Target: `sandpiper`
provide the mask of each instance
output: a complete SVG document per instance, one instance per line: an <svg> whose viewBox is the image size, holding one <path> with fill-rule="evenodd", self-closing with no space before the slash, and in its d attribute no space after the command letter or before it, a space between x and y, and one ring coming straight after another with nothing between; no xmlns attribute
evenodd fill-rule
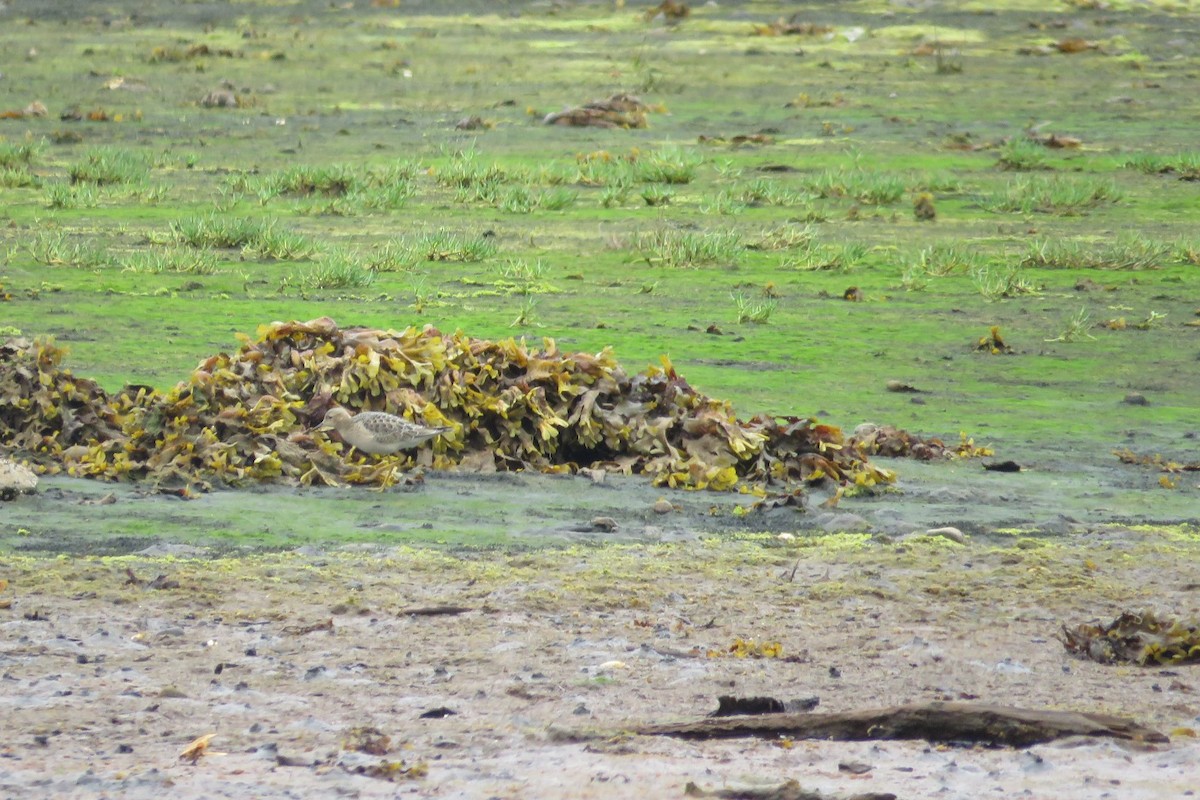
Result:
<svg viewBox="0 0 1200 800"><path fill-rule="evenodd" d="M395 453L401 450L411 448L452 430L450 426L427 426L411 422L391 414L380 412L362 412L353 416L345 408L335 407L329 410L317 430L336 429L342 439L354 448L369 453L383 455Z"/></svg>

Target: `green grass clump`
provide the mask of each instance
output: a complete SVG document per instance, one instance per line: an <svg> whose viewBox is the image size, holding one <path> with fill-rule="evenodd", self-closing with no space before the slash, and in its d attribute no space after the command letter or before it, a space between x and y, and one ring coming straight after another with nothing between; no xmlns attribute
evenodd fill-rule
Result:
<svg viewBox="0 0 1200 800"><path fill-rule="evenodd" d="M1191 181L1200 180L1200 153L1194 152L1185 152L1173 155L1144 153L1133 156L1125 162L1124 166L1149 174L1173 174L1182 180Z"/></svg>
<svg viewBox="0 0 1200 800"><path fill-rule="evenodd" d="M175 241L195 248L220 249L241 248L244 254L253 257L281 260L299 260L312 258L319 249L314 243L302 235L279 228L275 220L255 219L220 213L211 213L175 221L171 225Z"/></svg>
<svg viewBox="0 0 1200 800"><path fill-rule="evenodd" d="M445 230L438 231L421 235L406 245L414 261L455 262L469 263L483 261L496 255L497 247L492 238L483 236L464 236Z"/></svg>
<svg viewBox="0 0 1200 800"><path fill-rule="evenodd" d="M201 275L210 275L219 272L218 259L212 251L180 247L168 247L136 251L125 256L119 261L124 271L154 275L166 273Z"/></svg>
<svg viewBox="0 0 1200 800"><path fill-rule="evenodd" d="M646 183L688 184L695 180L699 168L703 162L703 156L694 151L671 147L665 147L641 155L633 164L633 176L636 181Z"/></svg>
<svg viewBox="0 0 1200 800"><path fill-rule="evenodd" d="M29 141L23 142L18 144L0 140L0 168L7 169L22 167L27 167L33 164L42 151L42 144Z"/></svg>
<svg viewBox="0 0 1200 800"><path fill-rule="evenodd" d="M744 250L740 234L733 230L700 232L684 231L666 228L638 235L636 246L645 260L652 264L673 267L691 267L709 264L732 264L737 262Z"/></svg>
<svg viewBox="0 0 1200 800"><path fill-rule="evenodd" d="M770 298L752 299L741 293L735 293L730 295L735 307L736 321L740 324L744 323L763 324L768 323L771 315L777 307L777 300Z"/></svg>
<svg viewBox="0 0 1200 800"><path fill-rule="evenodd" d="M1053 168L1047 157L1045 147L1036 141L1024 136L1016 136L1008 140L1001 149L997 164L1002 170L1019 171L1048 170Z"/></svg>
<svg viewBox="0 0 1200 800"><path fill-rule="evenodd" d="M987 264L976 267L971 273L971 277L979 293L989 301L1026 295L1038 294L1038 290L1033 281L1023 274L1020 265L996 265Z"/></svg>
<svg viewBox="0 0 1200 800"><path fill-rule="evenodd" d="M846 198L868 205L885 205L894 203L904 196L908 188L904 178L893 173L855 168L825 170L805 182L806 189L821 198L832 199Z"/></svg>
<svg viewBox="0 0 1200 800"><path fill-rule="evenodd" d="M934 277L941 277L954 274L968 274L983 266L984 256L976 249L952 242L939 242L921 249L905 266L917 273Z"/></svg>
<svg viewBox="0 0 1200 800"><path fill-rule="evenodd" d="M334 250L322 254L315 264L301 273L299 282L302 288L316 290L363 288L370 286L375 282L376 274L357 253L344 250Z"/></svg>
<svg viewBox="0 0 1200 800"><path fill-rule="evenodd" d="M35 262L47 266L64 266L89 269L106 266L113 262L108 250L88 241L77 241L61 230L40 232L26 246L26 250Z"/></svg>
<svg viewBox="0 0 1200 800"><path fill-rule="evenodd" d="M35 188L41 185L41 179L24 166L0 166L0 188Z"/></svg>
<svg viewBox="0 0 1200 800"><path fill-rule="evenodd" d="M105 147L93 149L87 152L82 160L68 167L68 176L72 184L84 183L99 186L138 183L146 180L149 174L149 167L145 159L140 154L124 149Z"/></svg>
<svg viewBox="0 0 1200 800"><path fill-rule="evenodd" d="M1038 240L1030 243L1028 251L1021 262L1021 266L1048 268L1121 270L1158 269L1165 263L1175 258L1172 247L1168 244L1147 239L1135 235L1123 234L1112 242L1099 245L1091 245L1071 240Z"/></svg>
<svg viewBox="0 0 1200 800"><path fill-rule="evenodd" d="M1076 216L1098 206L1119 201L1123 195L1112 180L1095 178L1068 178L1061 176L1046 176L1035 175L1016 179L983 199L982 204L987 210L995 212L1040 213L1063 216Z"/></svg>

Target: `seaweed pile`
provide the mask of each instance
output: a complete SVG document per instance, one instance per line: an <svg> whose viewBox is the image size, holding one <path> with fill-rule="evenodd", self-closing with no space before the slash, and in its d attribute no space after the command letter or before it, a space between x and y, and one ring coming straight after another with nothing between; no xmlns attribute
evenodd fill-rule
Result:
<svg viewBox="0 0 1200 800"><path fill-rule="evenodd" d="M940 442L920 440L904 432L874 426L862 443L810 418L758 416L739 421L729 403L697 393L664 358L662 365L628 376L611 352L563 354L549 338L537 350L515 340L491 341L426 328L397 331L338 327L331 318L265 325L254 340L244 336L237 353L212 355L169 392L130 386L112 395L60 365L63 352L49 340L12 340L0 346L0 442L29 458L43 472L206 488L273 480L304 484L383 483L397 462L345 456L346 446L312 430L331 406L388 411L425 424L452 426L452 431L406 459L439 469L575 472L583 468L649 476L659 486L800 496L805 485L825 481L866 487L893 482L895 475L868 462L867 452L933 457L945 453Z"/></svg>
<svg viewBox="0 0 1200 800"><path fill-rule="evenodd" d="M1103 663L1130 663L1145 666L1150 666L1200 662L1200 624L1195 620L1186 621L1158 615L1151 611L1137 612L1125 611L1110 623L1089 622L1070 628L1063 624L1063 642L1066 649L1080 657Z"/></svg>

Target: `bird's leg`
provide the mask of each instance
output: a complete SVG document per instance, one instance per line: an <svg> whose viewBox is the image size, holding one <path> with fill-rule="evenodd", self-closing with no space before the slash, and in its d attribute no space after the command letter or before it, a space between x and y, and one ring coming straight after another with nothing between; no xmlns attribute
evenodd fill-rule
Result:
<svg viewBox="0 0 1200 800"><path fill-rule="evenodd" d="M380 484L375 490L382 492L392 487L396 482L394 477L400 461L401 457L397 455L389 459L382 460L380 467L382 470L386 463L387 467L382 473ZM388 460L392 463L387 464Z"/></svg>

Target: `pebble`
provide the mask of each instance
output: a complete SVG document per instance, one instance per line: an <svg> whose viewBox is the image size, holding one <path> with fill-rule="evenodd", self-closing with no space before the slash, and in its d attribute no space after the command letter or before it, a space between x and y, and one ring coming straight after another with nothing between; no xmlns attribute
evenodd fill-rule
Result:
<svg viewBox="0 0 1200 800"><path fill-rule="evenodd" d="M659 498L653 505L652 509L655 513L660 515L670 513L675 510L674 505L664 498Z"/></svg>

